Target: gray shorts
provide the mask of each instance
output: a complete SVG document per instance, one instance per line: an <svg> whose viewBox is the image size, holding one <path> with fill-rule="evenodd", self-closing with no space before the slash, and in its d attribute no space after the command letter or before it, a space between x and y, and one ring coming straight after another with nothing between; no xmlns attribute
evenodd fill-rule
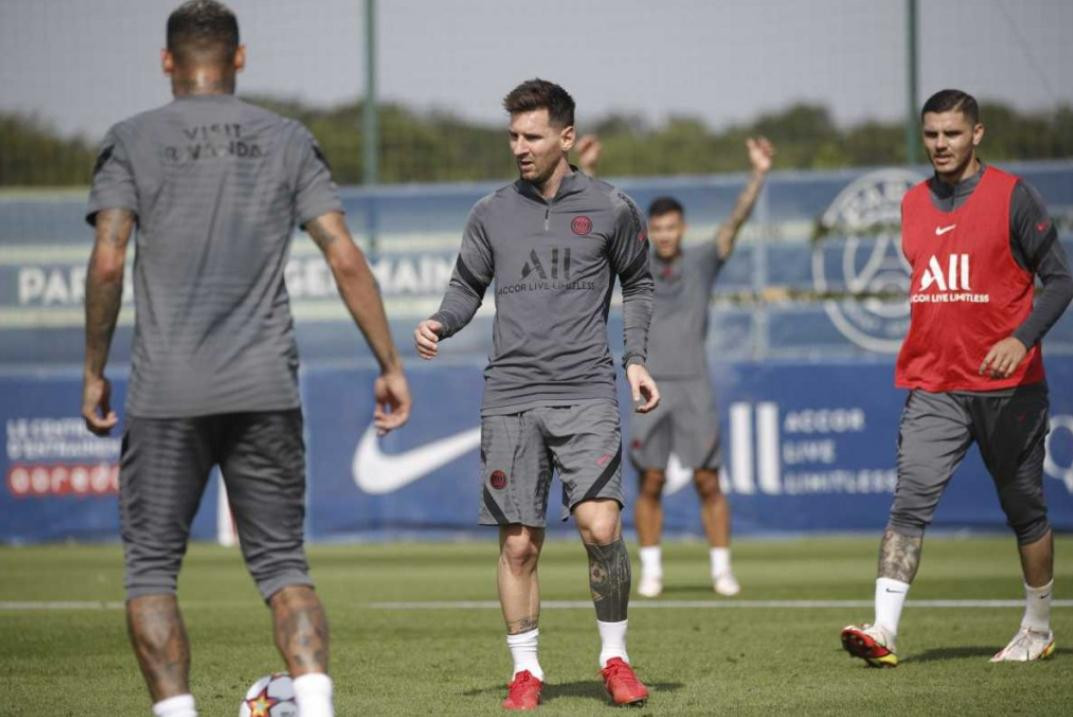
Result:
<svg viewBox="0 0 1073 717"><path fill-rule="evenodd" d="M712 388L708 379L666 379L658 381L662 400L656 409L646 414L632 413L631 424L630 459L637 470L665 470L671 452L688 468L718 470L721 464L721 447L719 425Z"/></svg>
<svg viewBox="0 0 1073 717"><path fill-rule="evenodd" d="M220 465L246 564L265 600L285 585L311 585L303 544L305 476L305 456L301 410L226 414L184 418L147 418L128 415L122 443L119 502L128 599L144 595L174 593L191 526L213 465Z"/></svg>
<svg viewBox="0 0 1073 717"><path fill-rule="evenodd" d="M481 455L483 487L479 523L485 525L521 524L532 527L545 527L549 491L553 471L557 471L563 486L562 520L566 520L575 506L582 501L605 498L616 500L621 506L624 501L621 485L621 438L618 408L615 402L608 400L561 406L540 406L512 414L481 416Z"/></svg>
<svg viewBox="0 0 1073 717"><path fill-rule="evenodd" d="M1003 511L1022 544L1036 542L1049 528L1042 484L1049 405L1046 384L1018 387L1011 395L988 396L957 393L934 393L914 389L908 397L900 422L898 456L898 478L888 527L902 534L920 535L931 522L940 498L953 474L974 441L994 482Z"/></svg>

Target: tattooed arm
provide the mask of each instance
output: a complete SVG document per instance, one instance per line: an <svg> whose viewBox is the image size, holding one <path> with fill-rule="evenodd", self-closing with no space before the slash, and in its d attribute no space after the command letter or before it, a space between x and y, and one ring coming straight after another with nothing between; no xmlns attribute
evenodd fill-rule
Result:
<svg viewBox="0 0 1073 717"><path fill-rule="evenodd" d="M880 547L877 573L878 577L896 580L907 583L912 583L918 569L922 548L923 536L908 536L900 534L888 528L885 532Z"/></svg>
<svg viewBox="0 0 1073 717"><path fill-rule="evenodd" d="M752 171L746 186L738 197L731 215L719 228L716 235L716 243L720 259L724 260L728 259L733 250L739 231L751 213L764 183L765 177L771 167L775 150L773 145L765 138L759 137L755 139L751 138L746 140Z"/></svg>
<svg viewBox="0 0 1073 717"><path fill-rule="evenodd" d="M107 209L95 213L95 240L87 270L85 296L85 347L82 413L88 429L98 435L107 435L119 420L110 405L110 382L103 376L121 304L126 250L134 225L134 213L125 209Z"/></svg>
<svg viewBox="0 0 1073 717"><path fill-rule="evenodd" d="M409 390L392 337L377 283L360 248L354 243L341 213L331 210L307 223L305 228L324 255L330 267L341 297L380 365L381 375L377 380L374 388L377 404L374 422L381 435L404 424L408 417L411 405Z"/></svg>

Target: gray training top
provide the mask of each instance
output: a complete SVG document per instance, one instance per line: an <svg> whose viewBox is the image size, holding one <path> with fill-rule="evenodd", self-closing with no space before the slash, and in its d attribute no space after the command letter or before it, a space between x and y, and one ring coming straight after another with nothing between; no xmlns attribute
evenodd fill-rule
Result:
<svg viewBox="0 0 1073 717"><path fill-rule="evenodd" d="M710 300L716 278L724 262L713 239L702 244L686 247L675 257L668 261L661 259L653 251L650 264L655 286L648 369L655 379L681 379L706 378L708 369L704 344L707 333Z"/></svg>
<svg viewBox="0 0 1073 717"><path fill-rule="evenodd" d="M534 407L599 399L616 400L615 372L607 340L606 325L615 274L619 275L623 295L625 363L645 362L653 287L648 265L648 244L641 215L630 198L612 186L576 171L564 178L555 198L547 201L531 183L520 180L481 199L469 214L456 266L439 310L432 318L442 324L441 338L452 336L472 319L493 279L495 283L495 315L492 353L486 371L482 414L511 413Z"/></svg>
<svg viewBox="0 0 1073 717"><path fill-rule="evenodd" d="M244 411L282 410L298 407L297 353L284 274L293 227L342 208L326 163L311 134L301 124L243 102L230 95L187 96L114 125L107 134L95 166L87 219L93 225L98 210L127 208L137 216L134 286L136 317L132 353L132 372L126 407L128 414L147 417L184 417Z"/></svg>

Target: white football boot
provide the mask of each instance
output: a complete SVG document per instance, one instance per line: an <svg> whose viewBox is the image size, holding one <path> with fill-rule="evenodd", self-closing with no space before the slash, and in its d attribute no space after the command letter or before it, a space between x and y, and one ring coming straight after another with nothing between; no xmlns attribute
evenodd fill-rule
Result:
<svg viewBox="0 0 1073 717"><path fill-rule="evenodd" d="M662 592L662 576L658 574L655 575L643 573L637 589L639 595L646 598L657 598Z"/></svg>
<svg viewBox="0 0 1073 717"><path fill-rule="evenodd" d="M731 572L727 572L719 575L713 576L713 588L716 593L728 597L737 595L741 589L739 583Z"/></svg>
<svg viewBox="0 0 1073 717"><path fill-rule="evenodd" d="M991 662L1019 661L1018 662L1041 660L1049 658L1055 652L1055 641L1053 631L1041 632L1022 627L1005 647L991 658Z"/></svg>

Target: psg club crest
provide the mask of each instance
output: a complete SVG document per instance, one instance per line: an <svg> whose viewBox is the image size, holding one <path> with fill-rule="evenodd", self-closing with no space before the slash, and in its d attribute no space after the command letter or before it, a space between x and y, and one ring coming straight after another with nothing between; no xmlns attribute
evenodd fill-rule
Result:
<svg viewBox="0 0 1073 717"><path fill-rule="evenodd" d="M590 218L582 215L574 218L571 223L571 228L574 234L580 236L586 236L591 232L593 224Z"/></svg>
<svg viewBox="0 0 1073 717"><path fill-rule="evenodd" d="M911 272L900 248L900 203L905 192L923 178L907 169L889 168L868 173L853 181L840 192L819 220L812 253L812 271L815 290L821 295L825 311L840 333L861 348L879 353L897 353L908 328L909 312L908 294Z"/></svg>

